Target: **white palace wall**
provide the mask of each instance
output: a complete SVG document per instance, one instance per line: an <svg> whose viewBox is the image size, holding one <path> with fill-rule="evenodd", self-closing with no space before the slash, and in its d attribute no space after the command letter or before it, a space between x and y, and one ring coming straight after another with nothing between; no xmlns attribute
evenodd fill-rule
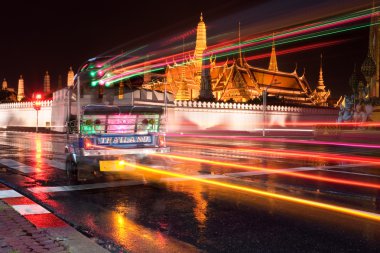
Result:
<svg viewBox="0 0 380 253"><path fill-rule="evenodd" d="M0 128L13 127L35 127L37 122L37 113L33 106L33 102L19 102L15 103L8 103L0 104ZM41 109L38 113L38 127L50 127L51 123L52 109L52 100L46 101L41 101Z"/></svg>
<svg viewBox="0 0 380 253"><path fill-rule="evenodd" d="M230 103L219 103L183 101L175 101L174 105L169 102L167 112L168 119L166 129L170 132L183 132L209 130L212 131L256 131L262 129L263 125L263 116L262 105L254 105ZM338 110L331 108L323 108L280 106L276 106L268 105L265 114L265 128L272 128L299 127L298 123L323 122L336 122L338 115ZM64 125L66 120L67 110L66 91L63 90L53 93L53 100L43 101L41 110L39 112L39 127L50 127L55 131L62 132L66 131ZM13 127L36 127L36 113L31 102L21 102L15 103L0 104L0 128ZM136 93L134 101L135 105L164 105L163 101L157 98L145 96ZM75 112L76 106L74 102L73 108Z"/></svg>
<svg viewBox="0 0 380 253"><path fill-rule="evenodd" d="M176 101L174 106L168 109L168 124L167 128L169 132L188 131L211 130L251 131L261 130L263 126L263 114L262 105L254 105L230 103L220 103L181 101ZM315 108L283 106L276 106L268 105L265 114L265 127L269 128L300 127L298 123L327 122L336 122L338 113L338 110L330 108Z"/></svg>

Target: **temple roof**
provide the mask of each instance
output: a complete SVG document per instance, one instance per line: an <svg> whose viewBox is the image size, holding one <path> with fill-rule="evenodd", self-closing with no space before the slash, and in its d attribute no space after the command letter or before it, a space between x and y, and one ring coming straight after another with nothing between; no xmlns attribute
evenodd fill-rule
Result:
<svg viewBox="0 0 380 253"><path fill-rule="evenodd" d="M214 84L214 90L220 90L224 89L224 85L235 76L235 72L239 72L244 81L245 81L246 85L256 89L259 91L266 87L270 86L270 89L274 90L275 89L287 91L299 91L300 93L309 94L312 92L308 83L305 78L301 78L295 73L290 73L279 71L273 71L261 68L251 66L245 62L245 67L240 67L235 63L230 66L226 67L225 65L216 67L211 71L211 75L212 79L218 78Z"/></svg>

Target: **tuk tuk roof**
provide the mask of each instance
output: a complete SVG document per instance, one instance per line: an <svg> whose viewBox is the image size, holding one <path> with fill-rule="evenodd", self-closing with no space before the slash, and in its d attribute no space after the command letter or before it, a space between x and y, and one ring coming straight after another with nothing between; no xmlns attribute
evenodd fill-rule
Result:
<svg viewBox="0 0 380 253"><path fill-rule="evenodd" d="M162 114L164 109L160 106L123 106L101 105L88 105L84 107L84 111L83 114L86 115L102 115L123 114L140 114L147 113Z"/></svg>

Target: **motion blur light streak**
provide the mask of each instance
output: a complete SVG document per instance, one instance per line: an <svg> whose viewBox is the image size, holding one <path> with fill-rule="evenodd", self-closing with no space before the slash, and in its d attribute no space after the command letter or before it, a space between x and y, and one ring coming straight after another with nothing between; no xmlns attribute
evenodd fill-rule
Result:
<svg viewBox="0 0 380 253"><path fill-rule="evenodd" d="M362 218L373 220L380 223L380 215L376 213L372 213L368 212L335 205L326 203L309 200L291 196L275 193L273 193L253 188L227 183L210 180L206 179L198 178L193 176L156 169L150 167L129 163L127 165L137 169L155 174L165 175L173 177L186 179L220 187L251 193L261 196L266 197L277 199L289 202L300 204L323 209L351 215Z"/></svg>
<svg viewBox="0 0 380 253"><path fill-rule="evenodd" d="M265 155L275 155L285 157L304 157L310 159L320 159L336 161L355 162L369 164L380 165L380 159L376 158L372 158L356 156L348 156L344 155L332 154L313 152L300 151L290 150L271 149L265 148L253 148L251 149L243 147L221 147L209 145L199 144L184 143L172 142L166 142L171 146L178 146L200 148L206 148L213 149L217 148L226 149L233 151L237 151L253 153L259 153Z"/></svg>
<svg viewBox="0 0 380 253"><path fill-rule="evenodd" d="M365 148L369 148L380 149L380 145L372 144L353 143L341 142L320 141L312 140L300 140L280 138L266 138L246 136L229 136L213 135L191 134L183 134L167 133L167 136L174 137L194 137L198 138L217 139L233 139L237 140L239 139L244 140L248 140L262 142L288 143L293 143L311 145L325 145L342 146L346 147Z"/></svg>
<svg viewBox="0 0 380 253"><path fill-rule="evenodd" d="M370 18L372 15L378 15L378 8L375 8L376 12L373 14L373 9L368 9L344 15L324 21L304 25L278 32L274 37L277 45L282 45L335 34L365 28L374 24L369 23L355 24L359 21L364 21ZM110 84L143 74L153 72L162 71L168 63L180 65L175 62L175 57L178 62L186 62L183 56L194 51L189 51L159 58L148 60L146 56L140 58L143 62L124 67L125 64L132 63L129 59L123 60L126 54L124 54L114 59L115 63L101 71L104 71L112 69L121 74L117 74L112 76L107 76L99 81ZM238 43L236 39L230 41L226 43L225 41L218 44L209 46L209 50L206 54L206 58L215 57L225 57L236 54L237 51L241 49L242 53L271 47L273 36L269 35L265 35L244 41ZM312 49L324 46L329 46L341 43L344 41L336 41L332 43L327 42L281 51L278 54L286 54L299 51ZM263 55L247 57L247 60L253 59L257 59L269 56L269 54L261 54ZM155 51L144 55L156 55ZM138 51L145 47L144 45L134 51ZM131 50L127 55L131 53L135 50ZM121 62L117 62L120 58Z"/></svg>
<svg viewBox="0 0 380 253"><path fill-rule="evenodd" d="M204 159L198 158L188 157L175 155L163 154L157 154L159 153L150 155L155 156L170 158L187 161L197 162L209 164L235 168L247 170L252 170L265 171L273 173L277 173L283 175L297 177L307 179L327 182L354 186L361 187L380 189L380 184L376 184L364 182L356 181L327 177L311 175L307 174L288 171L284 171L280 169L272 169L260 167L243 165L239 164L229 163Z"/></svg>

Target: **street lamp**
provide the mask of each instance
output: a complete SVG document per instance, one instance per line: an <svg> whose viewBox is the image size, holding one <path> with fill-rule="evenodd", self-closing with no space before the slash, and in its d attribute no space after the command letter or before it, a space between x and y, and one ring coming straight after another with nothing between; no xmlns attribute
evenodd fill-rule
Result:
<svg viewBox="0 0 380 253"><path fill-rule="evenodd" d="M278 84L280 84L280 82L277 82L277 79L274 79L274 75L271 82L271 84L263 89L262 95L263 99L263 123L262 136L265 137L265 133L266 119L266 115L267 97L267 92L269 88L273 85Z"/></svg>
<svg viewBox="0 0 380 253"><path fill-rule="evenodd" d="M37 115L36 122L36 133L38 133L38 112L41 108L41 101L42 95L39 93L38 92L35 96L35 99L33 103L33 107L36 111Z"/></svg>

